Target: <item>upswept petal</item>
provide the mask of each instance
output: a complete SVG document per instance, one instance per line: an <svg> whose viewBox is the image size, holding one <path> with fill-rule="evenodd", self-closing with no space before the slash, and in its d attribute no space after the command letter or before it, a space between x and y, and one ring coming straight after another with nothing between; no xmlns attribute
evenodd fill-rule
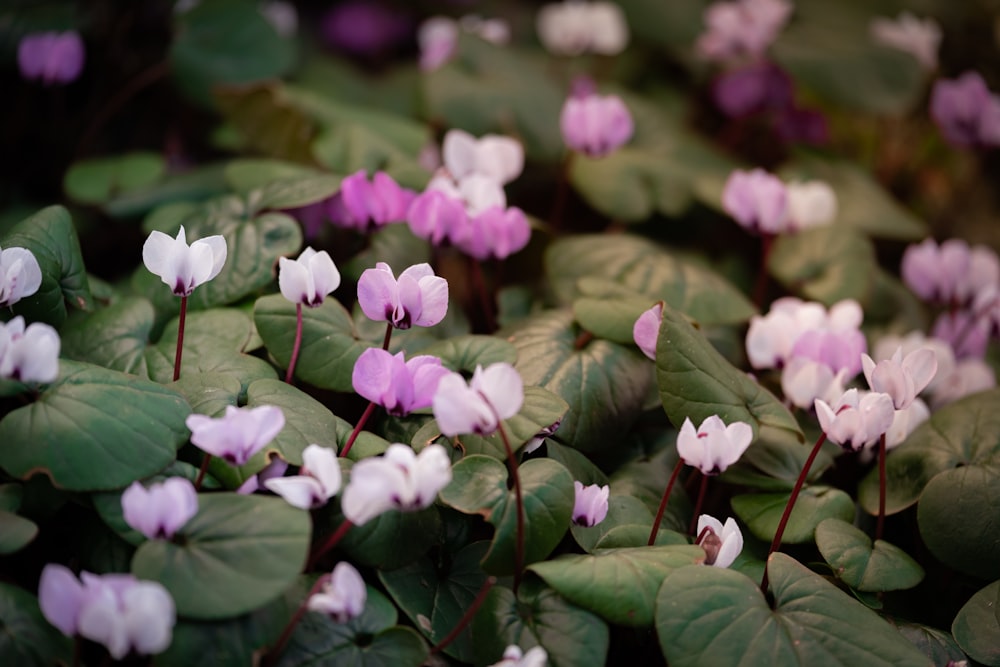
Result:
<svg viewBox="0 0 1000 667"><path fill-rule="evenodd" d="M516 415L522 407L524 398L523 381L519 373L512 365L505 363L495 363L483 369L478 365L470 382L470 387L480 393L489 404L500 420L508 419Z"/></svg>
<svg viewBox="0 0 1000 667"><path fill-rule="evenodd" d="M79 580L69 569L62 565L50 563L45 566L41 574L38 597L41 610L46 619L66 636L71 637L77 633L79 613L85 598L85 591Z"/></svg>
<svg viewBox="0 0 1000 667"><path fill-rule="evenodd" d="M124 608L122 614L131 645L138 653L149 655L160 653L170 645L172 638L172 630L176 620L176 612L173 599L163 586L152 582L138 581L121 595Z"/></svg>
<svg viewBox="0 0 1000 667"><path fill-rule="evenodd" d="M315 295L321 302L323 297L331 293L339 287L341 280L341 276L329 253L325 251L315 252L309 257L300 256L299 260L306 262L314 283ZM307 247L306 251L313 250Z"/></svg>
<svg viewBox="0 0 1000 667"><path fill-rule="evenodd" d="M449 287L446 279L439 276L430 275L420 278L418 283L421 294L421 310L419 314L414 320L414 324L425 327L433 326L439 323L445 316L447 312L449 295Z"/></svg>
<svg viewBox="0 0 1000 667"><path fill-rule="evenodd" d="M324 505L327 499L322 483L314 477L303 475L287 477L275 478L264 481L265 488L280 496L291 505L300 509L310 509Z"/></svg>
<svg viewBox="0 0 1000 667"><path fill-rule="evenodd" d="M471 134L459 129L452 129L447 132L444 138L442 148L442 158L445 166L455 180L459 180L476 169L476 157L477 141Z"/></svg>
<svg viewBox="0 0 1000 667"><path fill-rule="evenodd" d="M497 429L497 417L492 408L478 392L470 388L461 374L451 373L441 378L432 403L434 416L442 433L450 437L464 433L491 434Z"/></svg>
<svg viewBox="0 0 1000 667"><path fill-rule="evenodd" d="M398 289L397 282L388 266L383 263L378 263L374 269L366 269L358 280L358 302L365 315L374 321L391 321L398 298Z"/></svg>
<svg viewBox="0 0 1000 667"><path fill-rule="evenodd" d="M385 405L387 395L391 393L391 385L393 374L394 359L392 354L380 348L368 348L360 355L355 363L352 373L352 384L355 391L364 398L380 405Z"/></svg>
<svg viewBox="0 0 1000 667"><path fill-rule="evenodd" d="M303 263L282 257L279 260L279 270L278 279L280 292L288 301L298 304L306 304L310 302L311 295L316 291L309 271Z"/></svg>
<svg viewBox="0 0 1000 667"><path fill-rule="evenodd" d="M303 452L303 467L309 475L319 480L328 499L340 491L342 483L342 475L335 448L326 447L311 443Z"/></svg>

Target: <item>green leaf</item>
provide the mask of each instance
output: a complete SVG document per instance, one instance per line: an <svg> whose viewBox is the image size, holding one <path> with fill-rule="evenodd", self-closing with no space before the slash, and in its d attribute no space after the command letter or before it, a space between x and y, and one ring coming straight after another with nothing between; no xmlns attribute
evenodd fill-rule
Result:
<svg viewBox="0 0 1000 667"><path fill-rule="evenodd" d="M194 203L222 195L228 192L223 176L223 166L218 164L207 164L163 177L157 183L131 189L126 192L118 194L103 207L111 217L128 218L144 215L160 207L183 203L193 207Z"/></svg>
<svg viewBox="0 0 1000 667"><path fill-rule="evenodd" d="M431 261L431 246L429 242L414 235L407 224L388 224L368 235L368 245L340 267L345 278L357 281L365 270L373 267L379 262L384 262L399 271L408 266ZM428 333L426 329L415 327L405 331L410 335L418 333ZM454 317L450 309L446 319ZM435 331L443 322L429 331Z"/></svg>
<svg viewBox="0 0 1000 667"><path fill-rule="evenodd" d="M720 475L720 480L732 485L745 486L764 491L791 491L797 480L812 449L800 443L783 440L775 441L764 439L758 439L744 452L743 456ZM825 441L815 459L807 476L807 482L815 482L833 465L835 457L843 451L839 445Z"/></svg>
<svg viewBox="0 0 1000 667"><path fill-rule="evenodd" d="M553 667L599 667L605 664L609 646L609 631L607 625L595 615L572 604L535 578L525 578L516 596L510 589L496 586L491 590L472 623L472 635L477 664L492 664L500 660L507 645L516 645L527 651L535 646L541 645L547 653L547 664Z"/></svg>
<svg viewBox="0 0 1000 667"><path fill-rule="evenodd" d="M181 395L170 389L146 380L83 363L61 360L60 377L44 391L35 402L12 411L0 421L0 441L7 444L0 448L0 465L11 475L25 479L37 473L47 474L55 486L78 491L119 489L134 481L154 474L174 461L177 449L187 438L188 432L184 422L191 410Z"/></svg>
<svg viewBox="0 0 1000 667"><path fill-rule="evenodd" d="M444 366L456 372L474 372L477 366L486 367L495 363L513 364L517 358L517 350L512 344L505 340L496 337L483 335L464 335L450 338L430 345L421 349L419 354L436 356L441 359Z"/></svg>
<svg viewBox="0 0 1000 667"><path fill-rule="evenodd" d="M246 86L217 89L214 94L215 102L223 116L236 131L245 148L272 157L308 164L314 163L313 147L319 130L318 124L290 101L286 90L281 82L274 80Z"/></svg>
<svg viewBox="0 0 1000 667"><path fill-rule="evenodd" d="M452 482L439 493L443 502L466 514L480 514L496 528L493 541L482 563L483 569L494 574L509 574L513 572L516 543L517 509L514 489L508 490L506 466L498 460L480 455L469 455L452 467ZM524 554L523 563L527 564L541 560L548 556L562 538L570 522L575 499L573 480L568 471L555 461L544 459L531 459L519 466L524 515Z"/></svg>
<svg viewBox="0 0 1000 667"><path fill-rule="evenodd" d="M0 510L0 555L15 553L32 541L38 533L38 526L32 521L6 510Z"/></svg>
<svg viewBox="0 0 1000 667"><path fill-rule="evenodd" d="M817 547L838 578L856 590L871 592L898 590L913 588L923 580L924 570L908 555L898 547L882 540L872 541L865 533L848 522L832 518L824 520L817 525L815 535Z"/></svg>
<svg viewBox="0 0 1000 667"><path fill-rule="evenodd" d="M21 300L11 308L13 315L23 315L28 322L43 321L58 328L67 315L67 302L75 308L88 311L92 305L92 299L86 274L77 233L67 210L61 206L50 206L34 214L13 227L0 241L0 248L22 247L31 251L38 262L42 273L42 284L35 294Z"/></svg>
<svg viewBox="0 0 1000 667"><path fill-rule="evenodd" d="M4 628L0 636L0 664L22 667L49 667L54 664L70 664L72 653L72 641L47 622L42 614L36 597L17 586L4 582L0 582L0 627Z"/></svg>
<svg viewBox="0 0 1000 667"><path fill-rule="evenodd" d="M951 629L955 639L961 648L973 659L990 667L1000 667L1000 619L997 612L1000 607L1000 581L995 581L977 592L959 611L954 620Z"/></svg>
<svg viewBox="0 0 1000 667"><path fill-rule="evenodd" d="M634 324L641 314L653 306L648 297L623 287L616 283L595 279L581 278L576 286L580 292L587 295L574 300L572 304L574 318L582 328L603 339L626 345L634 344Z"/></svg>
<svg viewBox="0 0 1000 667"><path fill-rule="evenodd" d="M553 242L545 252L545 268L556 297L563 303L569 303L579 296L587 296L581 289L578 281L583 278L596 279L617 283L649 299L647 308L660 299L704 324L726 324L746 321L755 311L747 298L731 284L707 266L685 259L652 241L628 234L614 235L584 235L567 237Z"/></svg>
<svg viewBox="0 0 1000 667"><path fill-rule="evenodd" d="M245 84L282 76L293 66L295 57L294 41L281 37L255 5L237 0L220 0L196 7L180 15L169 56L172 71L182 91L194 100L208 107L212 88L224 84Z"/></svg>
<svg viewBox="0 0 1000 667"><path fill-rule="evenodd" d="M394 600L432 644L437 644L454 629L477 595L487 578L479 565L489 546L489 542L481 541L470 544L444 559L436 561L428 557L423 557L406 566L390 571L379 571L379 578ZM466 627L453 643L444 649L445 653L463 662L474 662L471 628Z"/></svg>
<svg viewBox="0 0 1000 667"><path fill-rule="evenodd" d="M238 406L242 388L239 380L231 375L216 373L195 373L188 375L184 375L170 387L182 394L191 406L193 413L207 415L215 417L223 414L227 406Z"/></svg>
<svg viewBox="0 0 1000 667"><path fill-rule="evenodd" d="M900 445L889 452L886 461L886 514L897 513L916 503L927 484L938 474L962 466L1000 466L1000 442L994 435L1000 431L1000 412L995 408L1000 398L1000 388L969 396L937 410ZM873 515L878 513L879 481L877 469L873 469L860 483L858 497L862 508Z"/></svg>
<svg viewBox="0 0 1000 667"><path fill-rule="evenodd" d="M139 578L160 581L175 600L178 615L201 619L222 619L253 611L281 594L296 579L308 554L310 538L310 522L308 513L292 507L280 498L218 493L199 495L199 512L175 535L175 541L151 540L140 546L132 560L132 572Z"/></svg>
<svg viewBox="0 0 1000 667"><path fill-rule="evenodd" d="M353 391L352 375L355 362L362 352L373 345L358 339L350 314L334 299L326 299L319 307L302 309L303 323L300 353L295 372L297 379L320 388L338 391ZM257 299L254 308L254 323L268 350L282 368L286 368L290 360L296 331L296 306L278 293Z"/></svg>
<svg viewBox="0 0 1000 667"><path fill-rule="evenodd" d="M914 623L909 623L894 619L898 631L928 657L934 665L946 665L951 661L957 662L968 659L966 655L949 633L927 626Z"/></svg>
<svg viewBox="0 0 1000 667"><path fill-rule="evenodd" d="M285 417L285 426L272 442L260 453L248 462L248 467L258 456L265 465L269 454L274 452L293 465L302 465L302 451L311 444L319 444L323 446L335 447L338 433L338 420L323 404L300 390L284 382L274 379L255 380L249 387L247 394L247 407L270 405L280 407Z"/></svg>
<svg viewBox="0 0 1000 667"><path fill-rule="evenodd" d="M793 234L781 235L775 239L768 260L768 270L783 286L809 300L819 301L828 306L844 299L854 299L866 305L873 286L877 265L874 246L868 238L854 231L832 224L803 230Z"/></svg>
<svg viewBox="0 0 1000 667"><path fill-rule="evenodd" d="M354 563L390 570L404 566L421 557L434 545L439 542L442 529L440 510L433 505L425 509L414 512L388 511L360 526L353 526L338 545ZM337 526L343 520L342 516L337 516Z"/></svg>
<svg viewBox="0 0 1000 667"><path fill-rule="evenodd" d="M668 447L652 457L628 463L614 472L610 479L611 495L630 497L640 500L649 512L651 529L652 519L657 511L670 476L678 460L676 447ZM661 522L660 533L665 529L687 532L693 506L683 490L683 485L675 483L665 512ZM648 540L649 529L645 535Z"/></svg>
<svg viewBox="0 0 1000 667"><path fill-rule="evenodd" d="M770 392L722 357L700 333L679 313L665 304L657 343L656 366L657 380L664 409L673 424L680 426L687 417L696 425L709 416L717 415L728 424L738 421L748 422L753 429L755 438L784 441L794 438L801 442L804 437L795 419L786 407Z"/></svg>
<svg viewBox="0 0 1000 667"><path fill-rule="evenodd" d="M317 174L275 181L265 185L248 193L248 201L257 211L271 209L278 210L300 207L322 201L334 195L340 188L341 178L331 174L316 173Z"/></svg>
<svg viewBox="0 0 1000 667"><path fill-rule="evenodd" d="M712 567L691 567L677 569L667 576L657 594L656 629L663 655L672 667L759 665L800 665L814 667L917 665L929 665L927 659L880 617L786 555L775 552L769 561L771 605L761 592L758 583L735 571Z"/></svg>
<svg viewBox="0 0 1000 667"><path fill-rule="evenodd" d="M681 545L607 549L588 555L568 555L533 565L529 568L544 579L546 583L571 602L600 615L611 623L634 627L652 626L657 593L664 578L676 569L703 562L706 552L700 547L686 544Z"/></svg>
<svg viewBox="0 0 1000 667"><path fill-rule="evenodd" d="M854 516L854 503L849 495L838 489L825 486L809 486L802 490L791 513L782 538L782 544L798 544L812 542L817 525L825 519L835 518L850 522ZM733 496L731 503L734 512L748 527L757 538L768 542L773 539L782 515L790 497L790 493L763 493Z"/></svg>
<svg viewBox="0 0 1000 667"><path fill-rule="evenodd" d="M151 303L144 298L126 297L74 321L73 327L66 327L62 336L62 357L87 362L110 369L143 377L148 377L145 351L154 322L155 313Z"/></svg>
<svg viewBox="0 0 1000 667"><path fill-rule="evenodd" d="M987 580L1000 579L1000 518L995 510L1000 502L1000 464L986 466L972 465L945 471L935 476L924 489L917 508L917 518L921 537L932 554L951 568Z"/></svg>
<svg viewBox="0 0 1000 667"><path fill-rule="evenodd" d="M576 450L547 438L545 442L545 449L547 457L560 463L570 472L574 479L585 485L597 484L601 486L608 484L608 476L583 454Z"/></svg>
<svg viewBox="0 0 1000 667"><path fill-rule="evenodd" d="M323 175L323 172L309 166L290 161L266 158L238 158L227 163L224 168L224 177L227 184L235 191L243 195L248 195L251 191L260 189L275 183L286 183L290 184L302 179Z"/></svg>
<svg viewBox="0 0 1000 667"><path fill-rule="evenodd" d="M579 330L573 325L571 312L566 311L548 311L519 322L501 331L500 335L513 343L519 354L515 366L526 385L537 385L557 394L569 405L565 418L553 438L587 453L613 445L641 413L651 380L648 360L633 348L602 340L578 343Z"/></svg>
<svg viewBox="0 0 1000 667"><path fill-rule="evenodd" d="M608 513L605 519L593 527L571 525L571 531L575 540L586 552L591 554L600 549L646 546L653 523L654 515L640 499L629 496L611 495L609 499ZM687 544L687 539L674 531L662 529L657 532L656 545Z"/></svg>
<svg viewBox="0 0 1000 667"><path fill-rule="evenodd" d="M165 159L159 153L145 152L134 152L122 155L90 159L74 163L66 172L63 185L67 195L72 199L83 204L105 204L124 192L151 185L160 180L166 171Z"/></svg>

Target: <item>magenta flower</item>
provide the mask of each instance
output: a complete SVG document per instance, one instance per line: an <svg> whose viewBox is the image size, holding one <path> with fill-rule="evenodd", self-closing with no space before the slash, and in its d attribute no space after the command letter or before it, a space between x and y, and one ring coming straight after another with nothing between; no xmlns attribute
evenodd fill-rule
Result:
<svg viewBox="0 0 1000 667"><path fill-rule="evenodd" d="M442 433L448 436L469 433L488 435L496 431L501 421L517 415L523 403L523 381L514 367L506 363L496 363L484 369L478 365L467 385L464 378L459 373L450 373L441 379L433 401L433 412Z"/></svg>
<svg viewBox="0 0 1000 667"><path fill-rule="evenodd" d="M460 230L457 237L453 235L452 241L461 251L477 259L483 260L491 257L503 259L523 249L529 242L531 235L531 228L523 211L516 207L503 208L495 206L484 211L468 221L464 229Z"/></svg>
<svg viewBox="0 0 1000 667"><path fill-rule="evenodd" d="M892 425L895 411L892 398L887 394L875 392L867 392L862 396L857 389L848 389L832 406L820 398L815 401L815 407L821 427L828 439L851 451L856 451L877 441Z"/></svg>
<svg viewBox="0 0 1000 667"><path fill-rule="evenodd" d="M329 615L338 623L345 623L359 616L363 613L367 599L367 592L364 580L355 568L349 562L341 561L334 568L328 580L322 586L319 591L313 594L307 602L307 609Z"/></svg>
<svg viewBox="0 0 1000 667"><path fill-rule="evenodd" d="M114 660L120 660L132 651L146 655L160 653L170 645L176 617L175 605L170 595L160 583L151 581L140 581L130 574L96 575L83 571L79 580L63 565L49 564L43 569L39 585L39 604L45 618L65 635L71 637L78 635L105 645Z"/></svg>
<svg viewBox="0 0 1000 667"><path fill-rule="evenodd" d="M352 375L352 383L356 392L363 397L385 408L390 415L404 416L416 410L431 406L441 378L451 372L442 366L439 358L427 355L416 356L407 361L402 352L394 355L380 348L369 348L362 353L355 364Z"/></svg>
<svg viewBox="0 0 1000 667"><path fill-rule="evenodd" d="M227 406L223 417L213 418L205 415L195 414L187 416L186 425L192 431L191 442L207 453L220 458L234 466L242 466L255 454L272 441L284 427L285 419L281 409L275 406L266 405L253 408L242 408Z"/></svg>
<svg viewBox="0 0 1000 667"><path fill-rule="evenodd" d="M390 445L382 456L362 459L352 467L349 482L342 495L341 508L345 517L355 525L362 525L377 516L390 510L415 511L428 507L435 499L439 491L451 481L452 474L450 458L442 445L433 444L426 447L418 455L407 445L396 443Z"/></svg>
<svg viewBox="0 0 1000 667"><path fill-rule="evenodd" d="M953 357L958 359L969 358L984 358L990 340L993 324L988 316L979 316L975 313L960 310L954 312L944 311L937 317L932 328L932 336L946 343L953 352Z"/></svg>
<svg viewBox="0 0 1000 667"><path fill-rule="evenodd" d="M376 172L373 178L368 180L365 170L360 170L342 180L340 191L330 200L329 207L330 216L333 223L339 226L356 230L363 233L392 222L399 222L405 220L407 211L414 197L413 192L400 186L385 172Z"/></svg>
<svg viewBox="0 0 1000 667"><path fill-rule="evenodd" d="M626 144L633 135L634 127L632 116L622 100L615 95L601 96L590 90L578 90L569 96L562 107L560 118L560 128L564 142L572 150L594 158L606 156Z"/></svg>
<svg viewBox="0 0 1000 667"><path fill-rule="evenodd" d="M18 381L46 383L54 381L58 377L59 367L59 355L61 343L58 333L48 324L35 322L25 327L24 317L18 315L6 323L0 322L0 378L11 378Z"/></svg>
<svg viewBox="0 0 1000 667"><path fill-rule="evenodd" d="M335 449L314 444L309 444L302 453L303 463L299 475L287 477L273 477L262 482L267 489L281 496L290 504L301 509L312 509L325 505L329 499L339 492L342 484L342 476Z"/></svg>
<svg viewBox="0 0 1000 667"><path fill-rule="evenodd" d="M127 524L149 539L169 539L198 512L197 492L191 482L185 478L173 477L161 483L153 483L147 488L137 481L132 483L122 495L121 501L124 518Z"/></svg>
<svg viewBox="0 0 1000 667"><path fill-rule="evenodd" d="M662 300L640 315L633 327L633 339L642 352L650 359L655 361L659 329L661 324L664 304Z"/></svg>
<svg viewBox="0 0 1000 667"><path fill-rule="evenodd" d="M838 330L814 329L803 332L796 340L791 352L791 358L805 358L827 365L833 372L846 371L846 377L851 378L861 371L861 355L867 351L867 343L863 333L859 329L846 328Z"/></svg>
<svg viewBox="0 0 1000 667"><path fill-rule="evenodd" d="M317 252L308 246L295 261L281 256L279 260L279 287L283 296L293 303L315 308L322 304L326 296L339 286L341 277L333 261L325 250Z"/></svg>
<svg viewBox="0 0 1000 667"><path fill-rule="evenodd" d="M904 281L911 290L923 299L948 304L960 301L959 285L963 278L969 271L971 260L970 248L966 242L956 239L947 240L939 245L933 239L927 238L922 243L908 246L901 261L901 274Z"/></svg>
<svg viewBox="0 0 1000 667"><path fill-rule="evenodd" d="M704 475L718 475L738 460L750 445L753 439L753 431L749 424L737 421L727 426L716 414L705 419L696 431L690 419L686 418L677 436L677 451L687 465L698 468Z"/></svg>
<svg viewBox="0 0 1000 667"><path fill-rule="evenodd" d="M469 223L463 200L444 190L430 187L416 197L407 212L407 221L412 232L417 236L439 246L448 241L459 238L464 234Z"/></svg>
<svg viewBox="0 0 1000 667"><path fill-rule="evenodd" d="M737 170L730 175L725 185L722 197L722 208L748 231L766 234L777 234L787 230L788 214L787 194L785 185L779 178L761 169L755 169L749 172Z"/></svg>
<svg viewBox="0 0 1000 667"><path fill-rule="evenodd" d="M610 487L606 485L600 486L596 484L585 486L580 481L574 481L575 497L572 519L575 525L587 527L592 527L602 522L607 517Z"/></svg>
<svg viewBox="0 0 1000 667"><path fill-rule="evenodd" d="M322 19L320 27L321 36L326 44L335 49L359 56L378 56L392 50L407 38L412 28L411 18L382 3L371 0L349 0L336 4Z"/></svg>
<svg viewBox="0 0 1000 667"><path fill-rule="evenodd" d="M954 80L942 79L937 80L931 93L930 113L947 141L956 147L991 147L1000 144L1000 98L990 92L981 76L976 72L969 71Z"/></svg>
<svg viewBox="0 0 1000 667"><path fill-rule="evenodd" d="M414 265L404 270L397 280L388 264L380 262L374 267L363 272L358 283L358 301L363 312L372 320L389 322L397 329L408 329L414 325L427 327L436 325L445 317L448 305L448 282L443 278L436 276L428 263Z"/></svg>
<svg viewBox="0 0 1000 667"><path fill-rule="evenodd" d="M895 410L905 410L930 383L937 371L937 360L935 352L930 347L923 347L907 354L904 359L901 348L897 348L891 359L876 362L866 354L861 355L865 377L873 391L885 393L891 397Z"/></svg>
<svg viewBox="0 0 1000 667"><path fill-rule="evenodd" d="M860 329L864 313L857 302L849 299L836 303L828 310L820 303L803 301L794 297L785 297L775 301L766 316L752 316L745 343L748 359L756 369L782 367L795 356L803 356L828 365L835 372L846 367L851 377L860 371L860 354L866 351L866 343Z"/></svg>
<svg viewBox="0 0 1000 667"><path fill-rule="evenodd" d="M18 63L21 74L27 80L41 80L45 85L71 83L79 77L84 65L85 53L83 42L79 34L75 30L61 33L53 32L32 33L22 38L18 46Z"/></svg>
<svg viewBox="0 0 1000 667"><path fill-rule="evenodd" d="M143 245L143 262L150 272L160 277L162 281L170 287L175 295L185 297L190 295L196 287L216 277L220 272L227 258L227 247L225 239L220 235L215 235L187 244L184 227L181 226L176 239L172 238L160 231L153 231Z"/></svg>
<svg viewBox="0 0 1000 667"><path fill-rule="evenodd" d="M717 107L730 118L739 118L766 111L781 111L792 105L794 95L793 84L787 73L775 64L768 62L753 62L749 64L725 71L716 78L712 85L713 98Z"/></svg>
<svg viewBox="0 0 1000 667"><path fill-rule="evenodd" d="M10 247L0 251L0 308L12 306L23 298L28 297L36 293L42 284L42 275L40 267L34 255L30 250L20 247Z"/></svg>
<svg viewBox="0 0 1000 667"><path fill-rule="evenodd" d="M743 546L743 536L733 517L728 517L724 525L711 515L701 514L698 520L696 534L698 540L696 544L702 547L706 553L705 564L722 568L728 568L741 553Z"/></svg>

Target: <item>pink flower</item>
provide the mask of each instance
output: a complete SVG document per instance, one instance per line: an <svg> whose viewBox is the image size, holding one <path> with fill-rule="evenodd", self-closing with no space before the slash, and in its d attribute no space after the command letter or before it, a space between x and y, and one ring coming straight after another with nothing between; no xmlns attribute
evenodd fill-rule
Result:
<svg viewBox="0 0 1000 667"><path fill-rule="evenodd" d="M863 311L857 302L849 299L836 303L828 310L820 303L803 301L794 297L785 297L775 301L766 316L752 316L745 343L748 358L755 369L782 367L794 357L800 356L827 365L834 373L845 368L849 378L861 371L860 354L866 352L866 341L859 328L863 318Z"/></svg>
<svg viewBox="0 0 1000 667"><path fill-rule="evenodd" d="M633 340L643 353L650 359L655 361L658 335L662 319L664 305L662 300L640 315L633 327Z"/></svg>
<svg viewBox="0 0 1000 667"><path fill-rule="evenodd" d="M441 378L450 373L437 357L425 355L416 356L407 361L401 351L395 355L379 348L369 348L360 355L354 366L352 377L353 387L359 395L385 408L390 415L405 416L410 412L431 406Z"/></svg>
<svg viewBox="0 0 1000 667"><path fill-rule="evenodd" d="M352 466L349 482L342 495L341 507L345 517L356 525L362 525L377 516L390 510L413 511L426 508L432 504L440 490L450 482L452 477L451 464L446 451L441 445L433 444L425 447L418 456L409 446L396 443L390 445L382 456L363 459Z"/></svg>
<svg viewBox="0 0 1000 667"><path fill-rule="evenodd" d="M467 385L464 378L459 373L450 373L441 379L433 401L433 412L442 433L448 436L470 433L489 435L496 431L501 421L517 415L523 403L523 381L514 367L506 363L496 363L484 369L478 365Z"/></svg>
<svg viewBox="0 0 1000 667"><path fill-rule="evenodd" d="M448 282L443 278L436 276L428 263L414 265L404 270L397 280L388 264L380 262L374 267L363 272L358 283L358 301L363 312L372 320L389 322L398 329L408 329L413 325L427 327L436 325L444 318L448 307Z"/></svg>
<svg viewBox="0 0 1000 667"><path fill-rule="evenodd" d="M753 432L751 426L744 422L735 422L727 426L716 414L705 419L696 431L690 419L686 418L677 436L677 451L686 464L698 468L705 475L717 475L723 472L741 457L753 440Z"/></svg>
<svg viewBox="0 0 1000 667"><path fill-rule="evenodd" d="M369 182L365 170L360 170L342 180L340 192L331 199L329 206L330 216L333 223L339 226L356 230L363 233L392 222L399 222L405 220L407 211L414 197L414 193L401 187L385 172L378 171Z"/></svg>
<svg viewBox="0 0 1000 667"><path fill-rule="evenodd" d="M307 605L309 610L328 614L338 623L345 623L359 616L363 613L367 599L367 592L364 580L355 568L348 562L342 561L335 566L328 580L321 586L320 590L309 598Z"/></svg>
<svg viewBox="0 0 1000 667"><path fill-rule="evenodd" d="M570 149L593 158L603 157L613 152L628 142L634 131L632 116L622 100L615 95L601 96L592 91L582 92L575 91L565 102L560 115L560 128L564 142Z"/></svg>
<svg viewBox="0 0 1000 667"><path fill-rule="evenodd" d="M948 142L959 147L991 147L1000 144L1000 98L990 92L981 76L976 72L969 71L954 80L942 79L936 81L931 94L930 113Z"/></svg>
<svg viewBox="0 0 1000 667"><path fill-rule="evenodd" d="M272 441L285 426L285 419L280 407L267 405L254 408L240 408L229 405L226 409L223 417L215 418L198 414L189 415L186 420L187 427L192 431L191 442L207 453L221 458L231 465L242 466L255 454Z"/></svg>
<svg viewBox="0 0 1000 667"><path fill-rule="evenodd" d="M937 360L933 349L925 347L913 351L903 357L901 348L897 348L891 359L876 362L866 354L861 355L865 377L873 391L886 393L891 397L896 410L906 409L921 391L929 385L937 370Z"/></svg>
<svg viewBox="0 0 1000 667"><path fill-rule="evenodd" d="M843 385L847 371L843 369L835 372L826 364L803 357L792 357L782 370L781 379L782 390L787 400L797 407L807 409L813 406L815 399L833 400L844 392Z"/></svg>
<svg viewBox="0 0 1000 667"><path fill-rule="evenodd" d="M946 241L939 246L933 239L929 238L917 245L910 245L904 253L901 265L901 273L904 281L911 290L923 299L948 304L959 301L959 286L963 278L969 271L971 261L971 254L968 244L961 240L953 239Z"/></svg>
<svg viewBox="0 0 1000 667"><path fill-rule="evenodd" d="M784 183L775 176L761 169L755 169L749 172L737 170L730 175L725 185L722 197L723 209L748 231L766 234L777 234L787 230L788 212L787 192Z"/></svg>
<svg viewBox="0 0 1000 667"><path fill-rule="evenodd" d="M461 237L469 223L463 200L441 189L428 189L416 197L408 210L406 218L412 232L417 236L439 246L445 242Z"/></svg>
<svg viewBox="0 0 1000 667"><path fill-rule="evenodd" d="M754 59L763 55L782 29L793 9L792 5L785 0L737 0L733 2L715 2L706 9L704 15L706 30L699 38L696 44L696 50L705 59L718 61L731 61L745 58Z"/></svg>
<svg viewBox="0 0 1000 667"><path fill-rule="evenodd" d="M126 489L121 498L123 514L126 523L149 539L169 539L197 513L198 509L197 491L188 479L173 476L161 483L153 483L147 489L139 482L135 482Z"/></svg>
<svg viewBox="0 0 1000 667"><path fill-rule="evenodd" d="M472 257L482 260L492 257L499 259L503 259L523 249L531 239L531 228L522 210L516 207L503 208L495 206L482 212L469 220L464 228L452 240L456 247Z"/></svg>
<svg viewBox="0 0 1000 667"><path fill-rule="evenodd" d="M815 407L822 430L830 440L851 451L858 451L863 447L874 443L891 428L895 414L893 399L887 394L875 392L866 392L862 397L856 389L848 389L832 406L820 399L815 400Z"/></svg>
<svg viewBox="0 0 1000 667"><path fill-rule="evenodd" d="M606 485L600 486L596 484L585 486L580 481L574 481L575 495L574 507L572 515L574 524L579 526L592 527L602 522L607 517L610 487Z"/></svg>
<svg viewBox="0 0 1000 667"><path fill-rule="evenodd" d="M85 54L83 42L79 34L75 30L62 33L53 32L31 33L22 38L18 46L18 62L21 74L27 80L40 79L45 85L70 83L78 78L83 68Z"/></svg>

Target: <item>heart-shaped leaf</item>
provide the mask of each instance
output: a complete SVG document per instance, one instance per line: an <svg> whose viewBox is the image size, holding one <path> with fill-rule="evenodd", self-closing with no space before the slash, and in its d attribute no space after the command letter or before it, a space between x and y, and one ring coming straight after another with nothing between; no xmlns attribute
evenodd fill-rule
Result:
<svg viewBox="0 0 1000 667"><path fill-rule="evenodd" d="M166 168L165 160L159 153L143 152L135 152L117 156L97 158L74 163L67 171L63 183L66 193L71 199L84 204L104 204L122 193L155 183L163 176Z"/></svg>
<svg viewBox="0 0 1000 667"><path fill-rule="evenodd" d="M67 327L62 336L62 355L67 358L83 361L114 370L144 377L149 377L144 355L154 323L155 313L152 305L147 299L126 297L76 320L73 327Z"/></svg>
<svg viewBox="0 0 1000 667"><path fill-rule="evenodd" d="M831 518L823 520L816 526L815 539L818 548L838 578L856 590L872 592L909 589L920 583L924 576L924 569L898 547L882 540L872 541L864 532L846 521Z"/></svg>
<svg viewBox="0 0 1000 667"><path fill-rule="evenodd" d="M0 633L0 664L22 667L49 667L54 664L70 664L73 651L72 642L47 621L42 614L36 597L16 585L0 582L0 626L4 627L4 632Z"/></svg>
<svg viewBox="0 0 1000 667"><path fill-rule="evenodd" d="M479 335L467 335L449 338L420 349L420 354L438 356L445 366L456 372L474 372L477 366L486 367L495 363L504 363L513 364L517 358L517 349L505 340L491 336Z"/></svg>
<svg viewBox="0 0 1000 667"><path fill-rule="evenodd" d="M849 521L854 517L854 503L849 495L838 489L825 486L809 486L802 490L791 513L782 538L783 544L798 544L812 541L817 525L825 519L834 518ZM734 496L731 502L733 510L757 538L766 541L772 541L791 493L761 493Z"/></svg>
<svg viewBox="0 0 1000 667"><path fill-rule="evenodd" d="M32 521L7 510L0 510L0 556L16 552L31 542L38 533L38 526Z"/></svg>
<svg viewBox="0 0 1000 667"><path fill-rule="evenodd" d="M1000 607L1000 581L995 581L974 594L959 611L955 618L951 629L955 639L964 651L975 660L991 667L1000 666L1000 616L997 611Z"/></svg>
<svg viewBox="0 0 1000 667"><path fill-rule="evenodd" d="M439 542L442 530L441 512L433 505L425 509L414 512L388 511L360 526L353 526L339 543L340 547L354 563L391 570L404 566L423 556L431 547ZM335 517L337 527L344 518L338 513Z"/></svg>

